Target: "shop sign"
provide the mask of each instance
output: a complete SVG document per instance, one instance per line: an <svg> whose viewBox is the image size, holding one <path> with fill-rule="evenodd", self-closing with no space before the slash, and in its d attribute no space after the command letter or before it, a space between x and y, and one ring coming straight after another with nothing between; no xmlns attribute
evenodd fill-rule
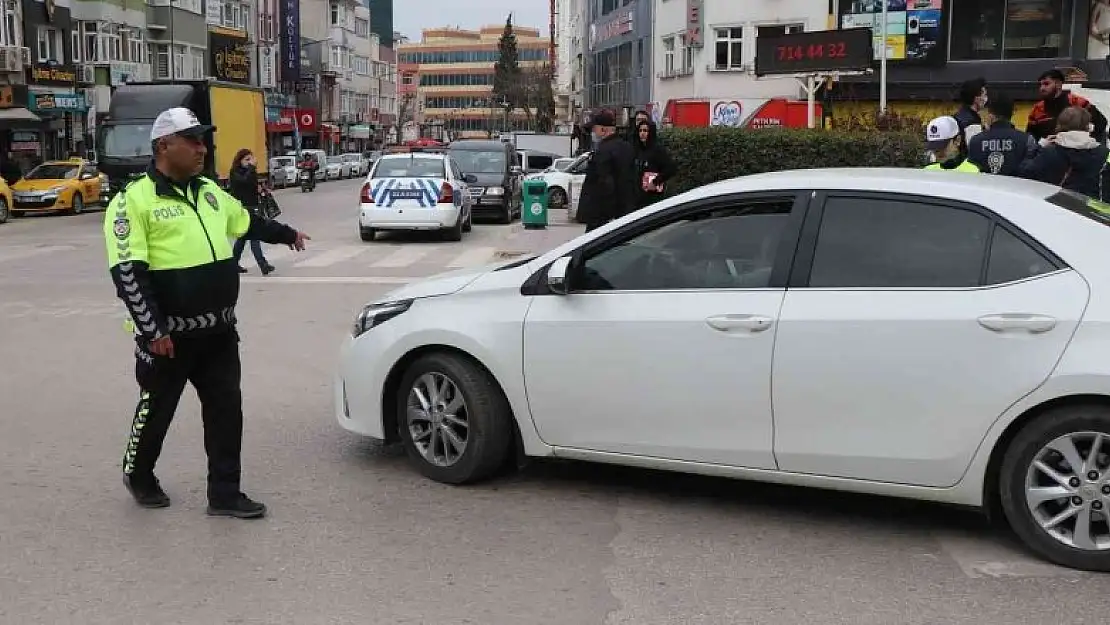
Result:
<svg viewBox="0 0 1110 625"><path fill-rule="evenodd" d="M258 46L259 62L259 86L265 89L276 87L276 69L275 48L271 45Z"/></svg>
<svg viewBox="0 0 1110 625"><path fill-rule="evenodd" d="M692 48L702 48L704 45L704 35L702 26L703 4L703 0L687 0L687 16L685 33L687 45Z"/></svg>
<svg viewBox="0 0 1110 625"><path fill-rule="evenodd" d="M272 133L283 133L292 132L296 114L294 110L290 109L278 109L271 107L267 107L266 112L266 131Z"/></svg>
<svg viewBox="0 0 1110 625"><path fill-rule="evenodd" d="M251 84L251 60L245 37L237 37L215 32L209 32L209 38L208 51L211 74L216 80L244 84Z"/></svg>
<svg viewBox="0 0 1110 625"><path fill-rule="evenodd" d="M294 99L287 94L270 91L264 93L264 98L265 106L277 108L288 108L294 105Z"/></svg>
<svg viewBox="0 0 1110 625"><path fill-rule="evenodd" d="M0 108L10 108L14 106L15 99L14 98L13 87L9 85L2 85L0 88Z"/></svg>
<svg viewBox="0 0 1110 625"><path fill-rule="evenodd" d="M292 84L300 82L301 45L300 18L300 0L280 0L279 11L280 26L279 27L281 47L279 55L280 64L279 77L281 82Z"/></svg>
<svg viewBox="0 0 1110 625"><path fill-rule="evenodd" d="M296 108L283 108L277 114L276 120L271 121L271 112L267 110L267 132L278 133L293 132L295 123L300 133L313 133L317 131L316 113L314 109Z"/></svg>
<svg viewBox="0 0 1110 625"><path fill-rule="evenodd" d="M109 63L110 86L120 86L128 82L146 82L151 80L151 67L147 64L118 61L113 61Z"/></svg>
<svg viewBox="0 0 1110 625"><path fill-rule="evenodd" d="M29 109L33 111L46 112L56 111L61 112L84 112L88 108L83 94L79 93L62 94L42 93L30 93L29 98Z"/></svg>
<svg viewBox="0 0 1110 625"><path fill-rule="evenodd" d="M44 84L48 83L73 85L76 81L76 71L71 67L56 65L42 65L36 64L31 67L30 82L35 83Z"/></svg>
<svg viewBox="0 0 1110 625"><path fill-rule="evenodd" d="M617 12L615 16L601 25L595 24L591 24L590 29L590 48L593 49L598 44L615 37L625 34L630 33L634 31L634 16L635 4L627 8Z"/></svg>

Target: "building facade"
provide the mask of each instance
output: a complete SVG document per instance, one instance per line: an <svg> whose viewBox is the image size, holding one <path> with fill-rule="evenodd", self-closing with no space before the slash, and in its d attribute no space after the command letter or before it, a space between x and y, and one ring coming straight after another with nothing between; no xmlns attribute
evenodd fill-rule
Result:
<svg viewBox="0 0 1110 625"><path fill-rule="evenodd" d="M324 119L338 127L338 131L332 134L332 146L326 149L339 152L352 151L362 151L367 148L371 138L369 121L371 74L371 58L376 52L376 44L371 41L369 11L365 6L352 0L331 0L329 8L329 57L324 69L333 73L336 78L334 90L330 98L333 103L331 116Z"/></svg>
<svg viewBox="0 0 1110 625"><path fill-rule="evenodd" d="M806 122L804 115L796 120L791 114L800 109L787 103L803 96L800 85L793 77L755 77L756 42L760 38L829 28L828 0L750 0L740 3L723 0L655 0L653 96L649 109L657 121L686 126L735 125L783 126ZM786 102L772 102L783 98Z"/></svg>
<svg viewBox="0 0 1110 625"><path fill-rule="evenodd" d="M394 29L393 8L394 0L365 0L371 16L371 32L378 35L380 44L387 48L393 49L396 45Z"/></svg>
<svg viewBox="0 0 1110 625"><path fill-rule="evenodd" d="M587 0L556 0L556 82L555 86L556 104L556 118L560 125L573 125L579 118L584 106L583 93L585 44L588 35L587 20Z"/></svg>
<svg viewBox="0 0 1110 625"><path fill-rule="evenodd" d="M584 103L586 109L610 108L617 113L620 122L626 122L637 109L648 107L651 101L654 0L595 0L587 3L586 14L588 29L586 37ZM684 0L666 0L671 3L682 3Z"/></svg>
<svg viewBox="0 0 1110 625"><path fill-rule="evenodd" d="M408 97L415 112L414 120L421 128L421 135L442 139L458 136L489 136L489 132L528 129L529 115L518 109L506 116L504 105L492 97L494 68L499 57L499 41L505 26L486 26L476 31L447 28L425 29L420 43L403 43L398 49L403 101ZM550 41L534 28L514 26L520 65L526 76L536 77L548 60Z"/></svg>

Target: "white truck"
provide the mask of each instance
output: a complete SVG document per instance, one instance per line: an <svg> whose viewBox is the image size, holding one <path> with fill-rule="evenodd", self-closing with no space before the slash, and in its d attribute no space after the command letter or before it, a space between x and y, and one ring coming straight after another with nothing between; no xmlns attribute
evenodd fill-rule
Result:
<svg viewBox="0 0 1110 625"><path fill-rule="evenodd" d="M513 132L512 137L512 142L518 151L529 151L550 153L565 157L573 156L572 135L568 134L547 134L524 132Z"/></svg>

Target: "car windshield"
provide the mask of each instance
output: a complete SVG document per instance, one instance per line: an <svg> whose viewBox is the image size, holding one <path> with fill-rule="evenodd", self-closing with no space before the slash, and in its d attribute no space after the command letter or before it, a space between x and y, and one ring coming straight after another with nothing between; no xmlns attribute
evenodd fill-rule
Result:
<svg viewBox="0 0 1110 625"><path fill-rule="evenodd" d="M1103 225L1110 226L1110 204L1072 191L1062 189L1046 198L1048 202L1086 217Z"/></svg>
<svg viewBox="0 0 1110 625"><path fill-rule="evenodd" d="M505 171L506 161L504 152L498 151L451 150L450 154L457 162L462 172L475 174L484 173L490 173L499 174Z"/></svg>
<svg viewBox="0 0 1110 625"><path fill-rule="evenodd" d="M557 159L549 169L553 171L565 171L575 162L574 159L565 158L567 159Z"/></svg>
<svg viewBox="0 0 1110 625"><path fill-rule="evenodd" d="M121 158L152 157L150 133L151 129L151 124L123 124L102 127L102 132L99 140L101 156Z"/></svg>
<svg viewBox="0 0 1110 625"><path fill-rule="evenodd" d="M24 178L28 180L56 180L77 178L79 166L68 164L43 164L30 171Z"/></svg>
<svg viewBox="0 0 1110 625"><path fill-rule="evenodd" d="M384 158L379 160L372 178L403 178L407 177L430 178L445 178L443 160L430 158Z"/></svg>

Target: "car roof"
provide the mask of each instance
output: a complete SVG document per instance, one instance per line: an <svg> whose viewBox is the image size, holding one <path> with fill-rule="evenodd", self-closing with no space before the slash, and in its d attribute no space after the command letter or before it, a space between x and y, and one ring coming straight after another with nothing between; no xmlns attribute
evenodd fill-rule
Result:
<svg viewBox="0 0 1110 625"><path fill-rule="evenodd" d="M448 157L442 153L416 152L406 152L404 153L383 154L378 160L379 161L383 160L416 159L435 159L442 160Z"/></svg>

